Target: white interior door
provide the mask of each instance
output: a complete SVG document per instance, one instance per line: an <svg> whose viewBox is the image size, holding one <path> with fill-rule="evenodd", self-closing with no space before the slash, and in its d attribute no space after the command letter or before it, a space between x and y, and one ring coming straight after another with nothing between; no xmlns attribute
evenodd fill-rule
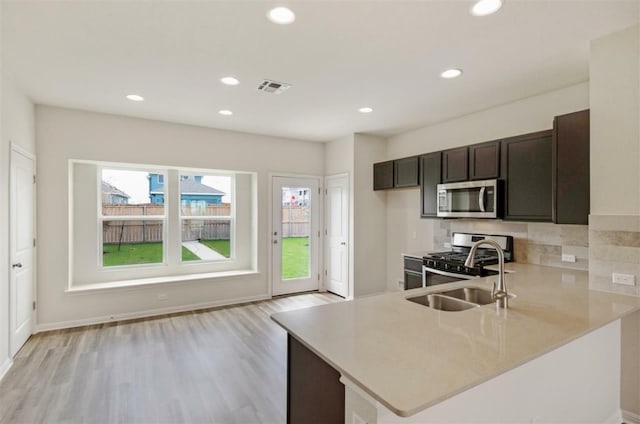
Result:
<svg viewBox="0 0 640 424"><path fill-rule="evenodd" d="M13 146L11 154L10 189L10 257L11 261L10 278L10 345L11 355L14 356L30 336L33 330L34 290L34 222L35 190L35 158Z"/></svg>
<svg viewBox="0 0 640 424"><path fill-rule="evenodd" d="M318 290L319 286L319 211L319 179L310 177L293 178L289 177L273 177L272 184L272 228L271 235L272 257L272 295L288 294L307 291Z"/></svg>
<svg viewBox="0 0 640 424"><path fill-rule="evenodd" d="M349 180L348 175L340 175L325 178L325 247L325 284L327 290L340 296L347 297L349 292L349 257L348 253L349 231Z"/></svg>

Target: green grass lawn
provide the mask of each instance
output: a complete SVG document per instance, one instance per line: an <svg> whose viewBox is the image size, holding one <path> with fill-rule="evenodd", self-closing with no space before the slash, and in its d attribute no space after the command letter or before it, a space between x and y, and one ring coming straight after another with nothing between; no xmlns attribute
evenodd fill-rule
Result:
<svg viewBox="0 0 640 424"><path fill-rule="evenodd" d="M118 252L118 244L103 244L103 266L107 267L128 265L162 263L162 243L123 243ZM282 279L288 279L309 277L309 237L290 237L282 239ZM201 243L216 251L226 257L230 257L230 240L202 240ZM193 261L200 260L197 256L182 246L182 261Z"/></svg>
<svg viewBox="0 0 640 424"><path fill-rule="evenodd" d="M288 279L308 277L309 273L309 237L289 237L282 239L282 279Z"/></svg>
<svg viewBox="0 0 640 424"><path fill-rule="evenodd" d="M226 258L230 258L230 240L201 240L200 242L205 245L224 256Z"/></svg>
<svg viewBox="0 0 640 424"><path fill-rule="evenodd" d="M162 263L162 243L123 243L118 252L118 244L103 244L103 266L106 267L128 265L145 264ZM197 260L200 259L187 249L182 247L182 261Z"/></svg>

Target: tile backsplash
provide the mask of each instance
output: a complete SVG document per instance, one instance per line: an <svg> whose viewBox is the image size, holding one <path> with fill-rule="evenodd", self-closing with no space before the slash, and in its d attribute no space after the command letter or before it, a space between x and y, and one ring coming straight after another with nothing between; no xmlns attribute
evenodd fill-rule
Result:
<svg viewBox="0 0 640 424"><path fill-rule="evenodd" d="M590 215L589 222L590 255L589 278L590 288L640 296L640 237L640 216L634 215ZM612 273L632 274L635 279L635 286L627 286L612 283Z"/></svg>
<svg viewBox="0 0 640 424"><path fill-rule="evenodd" d="M439 249L444 248L444 243L450 243L452 232L468 232L484 234L510 235L514 237L514 246L515 260L519 262L584 270L589 270L589 227L585 225L560 225L549 223L537 223L507 222L495 220L441 220L435 223L434 240L434 248ZM577 262L562 262L562 254L575 256Z"/></svg>

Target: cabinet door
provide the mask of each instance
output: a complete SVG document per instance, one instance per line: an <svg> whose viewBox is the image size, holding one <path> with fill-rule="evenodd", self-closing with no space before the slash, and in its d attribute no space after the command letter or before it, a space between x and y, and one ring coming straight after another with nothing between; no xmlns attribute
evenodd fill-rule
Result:
<svg viewBox="0 0 640 424"><path fill-rule="evenodd" d="M381 190L391 188L393 188L394 178L394 161L385 161L387 162L376 163L373 165L374 181L374 190Z"/></svg>
<svg viewBox="0 0 640 424"><path fill-rule="evenodd" d="M423 274L404 270L404 290L406 290L423 287L423 279L422 275Z"/></svg>
<svg viewBox="0 0 640 424"><path fill-rule="evenodd" d="M554 196L553 201L554 222L560 224L580 224L587 225L590 208L590 186L589 177L590 155L589 151L590 133L590 123L589 110L559 116L554 119L553 150L553 190Z"/></svg>
<svg viewBox="0 0 640 424"><path fill-rule="evenodd" d="M469 180L475 180L496 179L500 177L500 169L499 165L500 161L500 141L493 141L474 145L469 147Z"/></svg>
<svg viewBox="0 0 640 424"><path fill-rule="evenodd" d="M343 423L345 414L345 393L344 386L339 380L341 374L292 336L288 334L287 407L287 423L292 424L321 423Z"/></svg>
<svg viewBox="0 0 640 424"><path fill-rule="evenodd" d="M465 181L468 179L468 146L464 147L442 151L442 183Z"/></svg>
<svg viewBox="0 0 640 424"><path fill-rule="evenodd" d="M538 221L552 221L552 130L539 132L510 138L502 141L502 175L505 180L505 220Z"/></svg>
<svg viewBox="0 0 640 424"><path fill-rule="evenodd" d="M419 168L418 157L416 156L394 160L394 187L414 187L419 185Z"/></svg>
<svg viewBox="0 0 640 424"><path fill-rule="evenodd" d="M441 181L441 170L442 156L441 151L420 156L420 171L421 205L421 218L437 217L437 186Z"/></svg>

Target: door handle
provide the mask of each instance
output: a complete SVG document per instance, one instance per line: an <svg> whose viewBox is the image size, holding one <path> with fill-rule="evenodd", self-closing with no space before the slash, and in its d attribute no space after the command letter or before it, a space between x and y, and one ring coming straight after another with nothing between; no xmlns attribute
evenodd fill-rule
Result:
<svg viewBox="0 0 640 424"><path fill-rule="evenodd" d="M18 268L22 268L23 266L19 261L18 263L12 264L12 269Z"/></svg>
<svg viewBox="0 0 640 424"><path fill-rule="evenodd" d="M277 240L273 240L273 244L277 244L279 242Z"/></svg>
<svg viewBox="0 0 640 424"><path fill-rule="evenodd" d="M479 207L481 212L485 212L485 206L484 202L485 194L486 187L482 187L480 190L479 195Z"/></svg>
<svg viewBox="0 0 640 424"><path fill-rule="evenodd" d="M339 244L343 245L346 245L346 242L342 242Z"/></svg>

